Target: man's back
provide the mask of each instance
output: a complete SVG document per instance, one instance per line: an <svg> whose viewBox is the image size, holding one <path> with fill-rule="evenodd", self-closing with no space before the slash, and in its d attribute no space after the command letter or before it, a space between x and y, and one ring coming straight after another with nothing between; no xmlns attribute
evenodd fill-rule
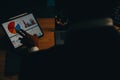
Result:
<svg viewBox="0 0 120 80"><path fill-rule="evenodd" d="M79 25L77 26L73 26L71 27L76 27L76 29L72 28L71 29L68 37L66 43L67 48L66 57L70 63L71 64L75 66L71 68L71 70L75 70L80 72L80 73L84 72L89 74L87 75L98 75L98 73L100 77L101 73L103 75L111 74L111 72L115 70L115 66L117 68L118 61L119 57L118 58L119 53L120 41L120 36L113 26L95 26L89 25L88 24L89 28L86 29L87 26L84 26L84 29L80 29L81 26L83 26L84 25ZM91 26L91 28L89 27Z"/></svg>
<svg viewBox="0 0 120 80"><path fill-rule="evenodd" d="M92 78L99 78L99 77L103 78L105 74L106 77L108 77L109 73L110 75L112 71L114 71L118 61L119 48L120 42L119 44L120 37L116 30L115 30L113 26L106 26L92 27L94 25L88 25L92 28L83 29L79 28L84 25L76 25L76 29L74 28L74 24L70 30L68 30L68 32L65 45L60 47L54 48L51 50L41 52L37 53L37 55L34 54L30 56L27 57L29 58L25 60L23 68L24 74L22 74L24 78L31 80L35 79L42 79L44 80L49 78L50 79L56 80L60 79L75 79ZM88 26L83 26L86 27ZM42 53L43 55L40 54Z"/></svg>

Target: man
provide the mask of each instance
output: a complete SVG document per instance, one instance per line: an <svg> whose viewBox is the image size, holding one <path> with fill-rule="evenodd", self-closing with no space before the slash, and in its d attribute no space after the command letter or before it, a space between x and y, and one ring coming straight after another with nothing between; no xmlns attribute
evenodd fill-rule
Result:
<svg viewBox="0 0 120 80"><path fill-rule="evenodd" d="M116 71L118 66L118 59L120 41L120 37L118 33L115 29L113 25L113 21L111 20L110 16L106 15L106 17L101 11L101 15L99 18L100 13L95 15L89 16L85 16L86 20L80 20L79 22L79 19L75 22L70 25L66 35L66 39L65 44L64 46L56 46L52 48L47 50L39 51L39 49L36 43L36 42L38 38L34 36L30 35L22 30L21 31L26 34L21 40L22 43L28 47L29 51L28 53L27 51L27 55L23 61L21 68L20 80L33 80L38 79L45 80L50 79L55 80L70 79L74 80L79 79L100 79L104 78L106 79L110 77L111 78L112 78L111 74L116 73L113 71ZM93 8L95 7L97 6L93 6ZM90 19L87 17L91 17ZM17 32L20 34L22 33ZM101 10L103 9L102 7Z"/></svg>

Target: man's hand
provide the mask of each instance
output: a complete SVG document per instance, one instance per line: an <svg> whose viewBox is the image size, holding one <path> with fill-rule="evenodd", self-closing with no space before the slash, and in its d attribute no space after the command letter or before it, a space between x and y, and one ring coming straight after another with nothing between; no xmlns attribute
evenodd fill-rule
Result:
<svg viewBox="0 0 120 80"><path fill-rule="evenodd" d="M22 44L29 48L35 47L35 46L39 48L39 37L38 39L37 35L31 35L25 31L21 29L18 31L16 32L21 35L23 38L18 38L20 39Z"/></svg>

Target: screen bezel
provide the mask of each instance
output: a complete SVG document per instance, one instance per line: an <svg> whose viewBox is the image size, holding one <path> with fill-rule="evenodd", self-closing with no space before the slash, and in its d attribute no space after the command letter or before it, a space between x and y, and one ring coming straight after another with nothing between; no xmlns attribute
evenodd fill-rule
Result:
<svg viewBox="0 0 120 80"><path fill-rule="evenodd" d="M3 22L2 22L1 26L2 25L2 28L6 36L5 36L7 40L8 44L8 48L13 49L11 50L15 50L20 49L24 47L24 45L18 46L20 47L15 48L11 41L11 40L8 35L8 34L4 28L2 24L6 23L7 22L17 19L21 17L28 16L26 15L32 14L37 23L37 27L38 25L41 31L42 35L38 36L40 38L44 35L43 31L37 19L34 15L33 13L25 13L27 14L23 14L15 17L10 18L7 20Z"/></svg>

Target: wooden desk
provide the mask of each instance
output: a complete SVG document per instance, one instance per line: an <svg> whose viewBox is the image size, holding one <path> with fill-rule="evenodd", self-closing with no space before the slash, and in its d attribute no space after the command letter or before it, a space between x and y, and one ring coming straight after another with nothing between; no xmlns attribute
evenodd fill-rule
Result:
<svg viewBox="0 0 120 80"><path fill-rule="evenodd" d="M40 45L40 50L47 49L54 46L55 44L54 32L55 28L55 19L53 18L39 18L38 21L44 33L44 36L40 38L40 42L39 47Z"/></svg>

